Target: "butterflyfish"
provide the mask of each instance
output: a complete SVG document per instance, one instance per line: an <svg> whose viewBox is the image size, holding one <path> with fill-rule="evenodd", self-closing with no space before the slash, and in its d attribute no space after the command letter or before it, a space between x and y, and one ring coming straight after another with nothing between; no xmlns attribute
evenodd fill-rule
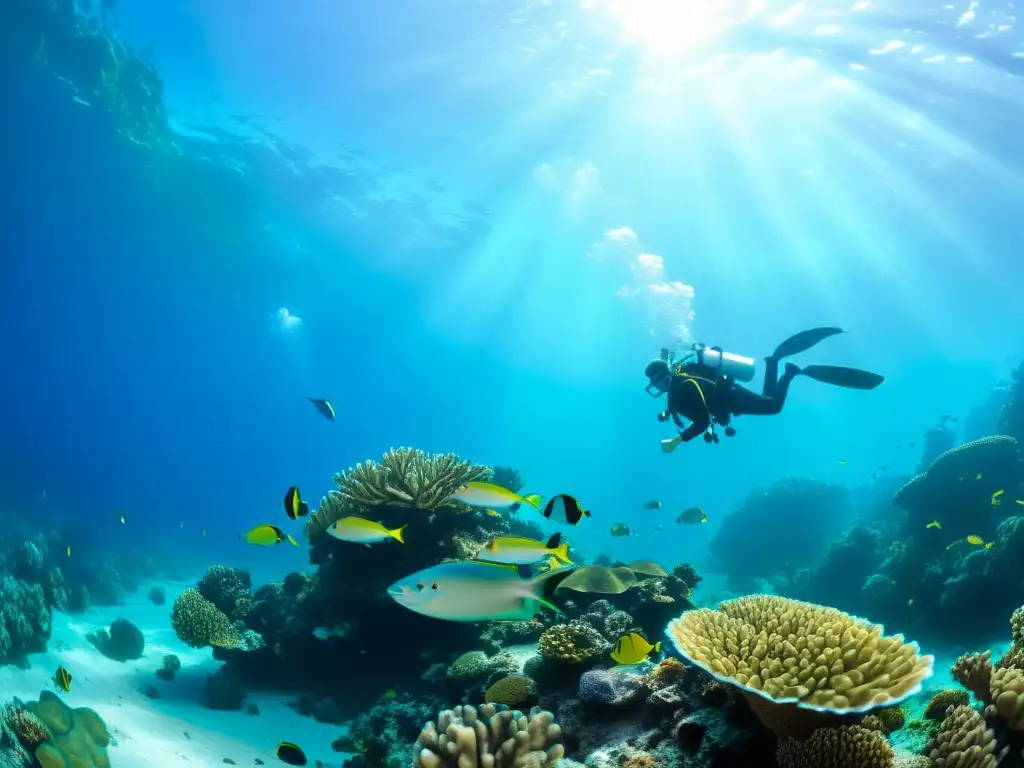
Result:
<svg viewBox="0 0 1024 768"><path fill-rule="evenodd" d="M611 536L623 537L621 536L639 535L634 532L624 523L619 522L612 525L610 529Z"/></svg>
<svg viewBox="0 0 1024 768"><path fill-rule="evenodd" d="M239 534L239 539L254 545L266 547L275 546L286 540L295 546L300 546L294 539L279 528L275 526L267 524L262 524L255 527L247 533Z"/></svg>
<svg viewBox="0 0 1024 768"><path fill-rule="evenodd" d="M627 665L637 664L647 659L651 651L660 652L661 644L659 640L652 646L641 634L634 632L630 632L620 637L610 655L618 664Z"/></svg>
<svg viewBox="0 0 1024 768"><path fill-rule="evenodd" d="M292 485L287 491L284 500L284 504L286 515L292 520L309 515L309 507L307 503L302 500L299 489Z"/></svg>
<svg viewBox="0 0 1024 768"><path fill-rule="evenodd" d="M307 397L306 399L313 404L317 411L319 413L326 419L330 421L335 421L335 413L334 409L328 400L321 398L315 398Z"/></svg>
<svg viewBox="0 0 1024 768"><path fill-rule="evenodd" d="M404 545L403 530L408 526L404 525L395 529L388 529L380 522L373 521L357 516L348 516L340 519L327 528L327 532L335 538L344 541L363 544L368 546L393 538Z"/></svg>
<svg viewBox="0 0 1024 768"><path fill-rule="evenodd" d="M659 500L649 500L642 505L642 508L646 510L656 510L661 508L662 504Z"/></svg>
<svg viewBox="0 0 1024 768"><path fill-rule="evenodd" d="M72 675L62 666L59 665L52 679L57 689L64 692L69 692L70 690L72 679Z"/></svg>
<svg viewBox="0 0 1024 768"><path fill-rule="evenodd" d="M583 508L576 498L567 494L559 494L549 500L542 511L543 516L554 522L572 525L577 525L584 517L591 518L591 512Z"/></svg>
<svg viewBox="0 0 1024 768"><path fill-rule="evenodd" d="M482 561L496 563L529 565L548 558L552 556L567 564L572 564L568 554L568 544L563 542L560 533L555 533L545 542L525 537L509 536L496 537L487 543L477 555L476 559Z"/></svg>
<svg viewBox="0 0 1024 768"><path fill-rule="evenodd" d="M419 614L442 620L461 622L507 621L529 621L544 607L562 613L551 601L558 584L574 570L574 566L549 570L525 578L521 577L517 566L476 561L456 561L441 564L412 574L393 583L388 589L389 596L399 604Z"/></svg>
<svg viewBox="0 0 1024 768"><path fill-rule="evenodd" d="M286 764L294 766L304 766L308 765L308 760L302 749L296 744L289 742L282 742L275 748L275 756L280 760Z"/></svg>
<svg viewBox="0 0 1024 768"><path fill-rule="evenodd" d="M455 491L452 498L470 506L488 509L506 509L518 504L526 503L537 509L540 509L541 496L534 494L522 496L508 489L490 482L470 481Z"/></svg>
<svg viewBox="0 0 1024 768"><path fill-rule="evenodd" d="M685 509L678 517L676 523L685 524L700 524L707 523L708 519L704 509L697 507Z"/></svg>

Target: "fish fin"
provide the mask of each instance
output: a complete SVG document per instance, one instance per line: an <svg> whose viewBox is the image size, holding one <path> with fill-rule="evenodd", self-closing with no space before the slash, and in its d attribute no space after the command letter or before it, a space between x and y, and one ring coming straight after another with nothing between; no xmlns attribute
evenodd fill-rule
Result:
<svg viewBox="0 0 1024 768"><path fill-rule="evenodd" d="M661 641L657 641L654 646L654 649L653 649L655 653L660 653L661 649Z"/></svg>
<svg viewBox="0 0 1024 768"><path fill-rule="evenodd" d="M389 530L389 534L400 542L404 544L403 532L407 525L406 524L398 528L390 531Z"/></svg>
<svg viewBox="0 0 1024 768"><path fill-rule="evenodd" d="M560 614L564 612L551 602L556 588L562 581L575 571L575 566L566 566L568 567L546 571L528 579L530 592L533 598L542 605L551 609Z"/></svg>
<svg viewBox="0 0 1024 768"><path fill-rule="evenodd" d="M301 546L299 544L291 535L287 535L287 540L293 545L297 547Z"/></svg>
<svg viewBox="0 0 1024 768"><path fill-rule="evenodd" d="M557 558L567 564L573 564L568 553L568 544L563 544L556 549L551 553Z"/></svg>
<svg viewBox="0 0 1024 768"><path fill-rule="evenodd" d="M561 533L556 531L549 539L546 544L546 548L553 550L558 548L561 542Z"/></svg>
<svg viewBox="0 0 1024 768"><path fill-rule="evenodd" d="M539 510L541 502L543 498L542 496L536 494L532 494L527 496L522 500Z"/></svg>

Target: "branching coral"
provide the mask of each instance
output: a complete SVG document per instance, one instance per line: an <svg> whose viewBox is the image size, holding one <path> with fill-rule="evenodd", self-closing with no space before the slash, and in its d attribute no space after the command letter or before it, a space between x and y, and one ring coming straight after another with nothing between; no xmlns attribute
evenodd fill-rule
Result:
<svg viewBox="0 0 1024 768"><path fill-rule="evenodd" d="M565 754L561 742L561 729L554 723L552 714L534 707L528 715L489 704L484 704L477 708L470 706L440 712L436 726L432 721L427 723L420 735L414 753L414 766L421 768L515 768L521 767L542 768L555 765Z"/></svg>
<svg viewBox="0 0 1024 768"><path fill-rule="evenodd" d="M453 504L452 495L467 482L487 480L492 473L489 467L471 464L454 454L428 454L417 449L399 448L386 452L380 462L369 460L334 476L338 488L322 499L318 510L310 516L306 531L307 537L312 537L324 531L343 516L369 507L390 506L430 510Z"/></svg>
<svg viewBox="0 0 1024 768"><path fill-rule="evenodd" d="M738 687L762 721L776 732L799 737L828 722L821 717L865 712L898 703L919 691L921 682L932 674L933 657L919 655L917 644L904 642L902 636L883 637L881 627L831 608L775 596L757 595L724 602L716 609L691 610L669 623L667 632L681 655L718 679Z"/></svg>
<svg viewBox="0 0 1024 768"><path fill-rule="evenodd" d="M238 637L227 616L212 603L204 598L195 587L183 591L174 602L171 615L171 622L177 636L190 647L199 648L208 646L235 647L238 642Z"/></svg>
<svg viewBox="0 0 1024 768"><path fill-rule="evenodd" d="M804 742L791 739L779 742L777 757L780 768L892 768L895 755L883 734L855 725L848 725L835 728L819 728Z"/></svg>
<svg viewBox="0 0 1024 768"><path fill-rule="evenodd" d="M566 624L552 626L542 634L538 643L538 654L547 659L576 664L586 662L600 655L609 645L599 632L588 624L580 621L573 621Z"/></svg>

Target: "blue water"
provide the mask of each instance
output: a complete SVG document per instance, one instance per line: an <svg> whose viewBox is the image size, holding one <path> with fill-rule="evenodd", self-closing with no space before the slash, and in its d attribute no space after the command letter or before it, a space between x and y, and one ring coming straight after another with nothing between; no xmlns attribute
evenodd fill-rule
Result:
<svg viewBox="0 0 1024 768"><path fill-rule="evenodd" d="M46 60L7 53L3 73L2 359L6 362L0 410L0 497L9 511L61 510L107 544L167 548L196 570L214 561L277 574L306 565L304 549L255 550L236 537L258 522L279 522L283 489L297 484L314 505L336 472L401 444L519 468L531 493L574 493L595 515L573 532L574 545L592 554L701 563L720 518L757 487L789 474L842 483L883 462L909 473L919 457L895 450L947 413L962 416L1004 377L1024 346L1018 205L1024 164L1011 136L1024 117L1020 33L1002 3L934 6L916 2L873 3L862 11L811 1L782 23L787 4L772 2L748 22L727 3L717 32L683 46L655 32L688 24L652 0L648 19L621 3L421 1L252 3L121 0L105 19L118 39L152 53L172 131L161 148L142 147L116 131L102 109L78 101ZM674 433L654 418L661 406L643 394L643 367L663 347L698 340L759 359L789 334L819 324L847 329L800 361L866 367L888 377L875 393L850 392L800 379L780 417L740 419L738 436L715 447L696 441L666 457L657 444ZM711 522L696 528L674 525L678 509L704 506ZM303 398L329 397L339 416L329 424ZM613 540L608 528L621 520L641 535ZM652 497L665 503L657 518L639 505Z"/></svg>

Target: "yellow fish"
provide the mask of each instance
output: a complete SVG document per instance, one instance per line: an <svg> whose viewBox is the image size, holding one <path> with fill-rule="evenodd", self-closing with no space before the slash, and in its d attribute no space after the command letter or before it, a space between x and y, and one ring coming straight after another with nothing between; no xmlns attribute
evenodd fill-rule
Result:
<svg viewBox="0 0 1024 768"><path fill-rule="evenodd" d="M1004 493L1003 489L995 491L992 495L991 500L991 506L1000 506L1002 502L1000 498Z"/></svg>
<svg viewBox="0 0 1024 768"><path fill-rule="evenodd" d="M492 509L484 509L485 513L490 516L499 517L500 515L496 510Z"/></svg>
<svg viewBox="0 0 1024 768"><path fill-rule="evenodd" d="M350 516L339 519L326 530L333 537L343 541L365 544L367 546L393 538L404 544L402 532L408 526L404 525L395 529L387 529L382 523L369 520L356 516Z"/></svg>
<svg viewBox="0 0 1024 768"><path fill-rule="evenodd" d="M976 480L980 481L982 478L982 473L978 473L976 476Z"/></svg>
<svg viewBox="0 0 1024 768"><path fill-rule="evenodd" d="M983 546L987 549L991 549L993 545L991 542L987 543L984 541L982 537L973 534L966 537L967 543L977 546Z"/></svg>
<svg viewBox="0 0 1024 768"><path fill-rule="evenodd" d="M295 546L301 546L292 537L284 532L279 528L275 526L267 524L262 524L257 526L247 533L243 534L239 534L239 539L251 544L264 547L275 546L286 540Z"/></svg>
<svg viewBox="0 0 1024 768"><path fill-rule="evenodd" d="M527 565L546 560L552 556L568 564L572 564L568 551L568 544L562 541L561 533L555 533L546 541L538 541L527 537L511 536L499 536L488 542L477 554L476 558L481 561L506 564Z"/></svg>
<svg viewBox="0 0 1024 768"><path fill-rule="evenodd" d="M71 546L68 546L66 552L67 557L70 557L71 555L72 549L71 551Z"/></svg>
<svg viewBox="0 0 1024 768"><path fill-rule="evenodd" d="M56 688L61 691L69 692L72 680L72 675L62 666L58 666L56 672L52 678Z"/></svg>
<svg viewBox="0 0 1024 768"><path fill-rule="evenodd" d="M634 631L620 637L611 653L611 658L619 664L628 665L640 663L646 659L652 650L656 653L660 652L661 642L657 642L652 646L644 637Z"/></svg>
<svg viewBox="0 0 1024 768"><path fill-rule="evenodd" d="M508 489L489 482L471 481L454 492L453 498L473 507L505 509L524 502L539 510L542 497L534 494L522 496Z"/></svg>
<svg viewBox="0 0 1024 768"><path fill-rule="evenodd" d="M125 524L125 519L123 515L121 515L119 519L121 524Z"/></svg>
<svg viewBox="0 0 1024 768"><path fill-rule="evenodd" d="M1015 502L1016 504L1024 506L1024 500L1015 500Z"/></svg>
<svg viewBox="0 0 1024 768"><path fill-rule="evenodd" d="M926 529L937 529L941 530L942 527L938 520L934 520L926 525Z"/></svg>

